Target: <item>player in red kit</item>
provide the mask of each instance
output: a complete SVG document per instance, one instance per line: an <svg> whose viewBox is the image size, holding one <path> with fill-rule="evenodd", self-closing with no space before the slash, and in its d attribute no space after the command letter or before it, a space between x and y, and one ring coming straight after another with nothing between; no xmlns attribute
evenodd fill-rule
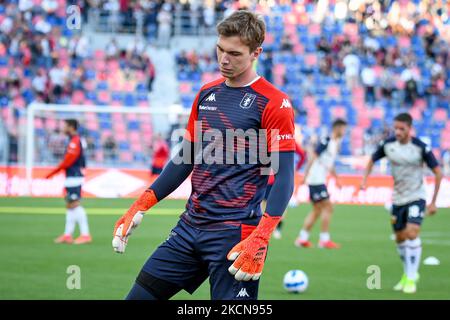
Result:
<svg viewBox="0 0 450 320"><path fill-rule="evenodd" d="M65 184L66 196L66 209L67 207L65 229L64 234L55 239L55 243L66 243L83 244L92 242L92 238L89 232L88 220L85 210L80 204L81 196L81 188L83 181L83 177L82 170L85 166L85 159L82 145L80 137L77 132L79 124L76 120L70 119L65 121L64 133L70 138L63 161L45 177L48 179L63 170L66 176ZM77 239L73 240L73 234L75 229L77 223L80 229L80 235Z"/></svg>
<svg viewBox="0 0 450 320"><path fill-rule="evenodd" d="M163 138L161 135L157 135L154 140L152 146L153 150L152 161L151 171L151 175L159 175L162 171L169 158L170 154L170 149L167 143Z"/></svg>

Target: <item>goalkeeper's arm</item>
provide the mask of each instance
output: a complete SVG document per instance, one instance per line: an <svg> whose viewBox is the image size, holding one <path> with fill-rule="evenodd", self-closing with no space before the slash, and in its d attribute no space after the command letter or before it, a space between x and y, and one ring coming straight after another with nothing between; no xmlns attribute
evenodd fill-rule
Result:
<svg viewBox="0 0 450 320"><path fill-rule="evenodd" d="M182 163L176 164L173 159L169 161L159 176L149 188L137 199L126 213L116 222L113 234L123 237L128 236L132 228L136 227L142 218L142 214L171 193L189 176L193 169L193 156L189 156L187 159L183 158L183 150L189 150L191 155L193 155L193 143L184 139L183 143L183 147L178 154L179 159L186 159ZM121 234L115 234L121 226Z"/></svg>
<svg viewBox="0 0 450 320"><path fill-rule="evenodd" d="M268 198L265 212L257 227L248 238L239 243L229 252L227 258L235 261L229 268L229 272L235 276L235 279L241 281L258 280L262 272L267 251L268 244L271 234L279 222L283 213L287 206L292 195L294 187L294 152L283 152L279 154L279 169L275 176L275 180Z"/></svg>

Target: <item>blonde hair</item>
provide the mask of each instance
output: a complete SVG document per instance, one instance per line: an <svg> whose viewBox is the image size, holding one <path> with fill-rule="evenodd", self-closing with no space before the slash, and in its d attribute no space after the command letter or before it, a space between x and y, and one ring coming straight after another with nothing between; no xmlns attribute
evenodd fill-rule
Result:
<svg viewBox="0 0 450 320"><path fill-rule="evenodd" d="M225 37L238 36L240 37L241 41L249 47L251 52L261 46L265 38L265 24L261 16L246 10L237 10L228 17L221 21L217 26L217 30L218 34Z"/></svg>

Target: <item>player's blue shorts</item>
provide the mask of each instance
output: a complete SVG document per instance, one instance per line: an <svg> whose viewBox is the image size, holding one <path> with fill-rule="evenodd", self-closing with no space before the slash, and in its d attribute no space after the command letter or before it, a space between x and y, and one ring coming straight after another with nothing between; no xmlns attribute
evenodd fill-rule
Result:
<svg viewBox="0 0 450 320"><path fill-rule="evenodd" d="M310 200L314 203L320 202L320 201L324 200L329 199L329 194L326 185L322 184L323 185L309 185L309 192Z"/></svg>
<svg viewBox="0 0 450 320"><path fill-rule="evenodd" d="M74 187L67 187L65 188L66 192L65 198L68 203L72 202L77 201L81 199L81 184L80 186Z"/></svg>
<svg viewBox="0 0 450 320"><path fill-rule="evenodd" d="M264 198L263 198L266 202L272 189L273 184L268 184L266 187L266 192L265 190Z"/></svg>
<svg viewBox="0 0 450 320"><path fill-rule="evenodd" d="M426 208L426 201L422 199L400 206L396 205L392 205L392 223L394 231L399 231L405 229L407 223L412 223L420 225L422 223Z"/></svg>
<svg viewBox="0 0 450 320"><path fill-rule="evenodd" d="M180 219L178 224L173 228L168 237L156 250L144 265L141 271L149 274L158 279L164 280L192 294L209 276L211 300L257 300L259 281L236 281L228 270L232 263L226 257L229 251L238 243L245 238L254 230L255 226L241 224L238 229L218 230L211 231L197 229Z"/></svg>

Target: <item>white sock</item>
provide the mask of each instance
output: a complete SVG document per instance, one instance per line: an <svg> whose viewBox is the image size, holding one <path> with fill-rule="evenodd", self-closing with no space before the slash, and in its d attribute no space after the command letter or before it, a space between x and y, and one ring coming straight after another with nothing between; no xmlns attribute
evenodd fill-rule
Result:
<svg viewBox="0 0 450 320"><path fill-rule="evenodd" d="M406 274L407 273L406 258L405 259L406 253L406 241L402 241L404 242L397 243L397 250L399 254L401 261L402 259L404 273Z"/></svg>
<svg viewBox="0 0 450 320"><path fill-rule="evenodd" d="M299 234L299 237L301 241L308 241L309 239L309 234L310 236L309 232L303 229L302 229Z"/></svg>
<svg viewBox="0 0 450 320"><path fill-rule="evenodd" d="M73 209L74 210L76 211L77 222L78 222L80 230L80 234L84 236L85 235L89 235L89 229L87 215L83 207L81 205Z"/></svg>
<svg viewBox="0 0 450 320"><path fill-rule="evenodd" d="M418 236L418 238L411 240L407 240L406 243L406 253L405 255L407 271L407 277L410 279L415 279L418 273L418 271L420 264L422 248L421 244L421 240Z"/></svg>
<svg viewBox="0 0 450 320"><path fill-rule="evenodd" d="M330 234L327 232L321 232L319 238L321 242L326 242L330 240Z"/></svg>
<svg viewBox="0 0 450 320"><path fill-rule="evenodd" d="M64 235L72 235L74 232L76 224L76 214L74 210L75 209L67 209L66 214L65 228Z"/></svg>

